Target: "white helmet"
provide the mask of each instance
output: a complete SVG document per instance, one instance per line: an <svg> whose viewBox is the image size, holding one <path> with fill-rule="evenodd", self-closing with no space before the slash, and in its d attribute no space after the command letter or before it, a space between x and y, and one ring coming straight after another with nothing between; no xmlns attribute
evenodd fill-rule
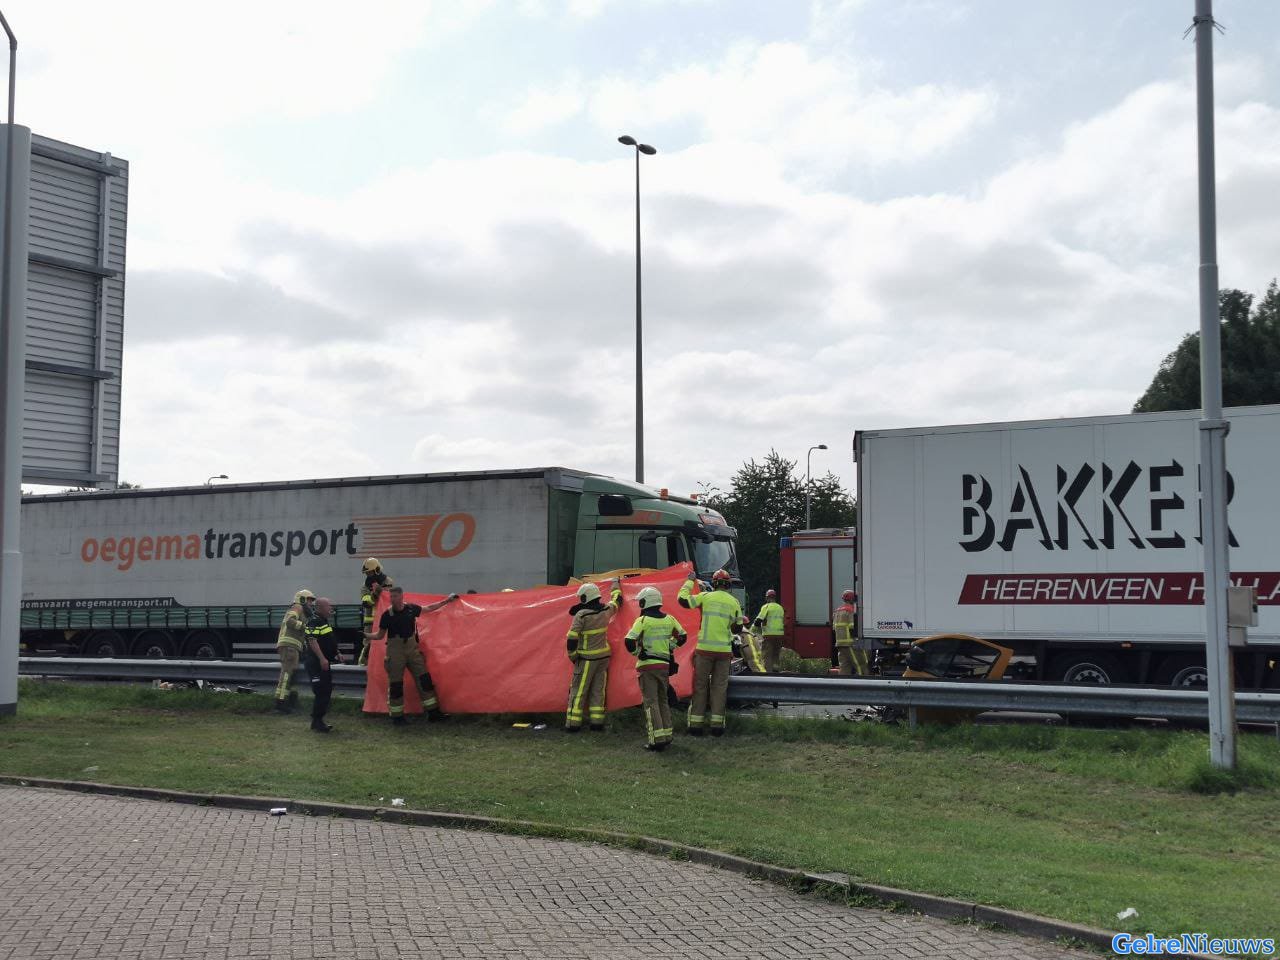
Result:
<svg viewBox="0 0 1280 960"><path fill-rule="evenodd" d="M663 599L659 590L652 586L648 586L641 589L637 595L637 599L641 610L661 606Z"/></svg>
<svg viewBox="0 0 1280 960"><path fill-rule="evenodd" d="M580 585L577 591L577 596L579 601L585 604L601 599L601 592L599 588L595 583L588 582Z"/></svg>
<svg viewBox="0 0 1280 960"><path fill-rule="evenodd" d="M314 601L316 598L314 594L309 590L304 588L296 592L294 598L294 604L302 604L309 601Z"/></svg>
<svg viewBox="0 0 1280 960"><path fill-rule="evenodd" d="M380 561L376 558L370 557L363 562L362 571L366 574L381 572L381 566Z"/></svg>

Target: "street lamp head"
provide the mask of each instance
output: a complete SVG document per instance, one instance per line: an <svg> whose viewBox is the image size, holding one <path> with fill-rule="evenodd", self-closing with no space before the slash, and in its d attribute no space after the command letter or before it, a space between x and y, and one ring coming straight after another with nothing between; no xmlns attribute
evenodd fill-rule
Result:
<svg viewBox="0 0 1280 960"><path fill-rule="evenodd" d="M657 152L655 148L647 144L638 144L639 151L647 155L653 155Z"/></svg>
<svg viewBox="0 0 1280 960"><path fill-rule="evenodd" d="M623 135L618 138L618 142L625 145L632 146L636 146L637 142L634 138L628 135Z"/></svg>
<svg viewBox="0 0 1280 960"><path fill-rule="evenodd" d="M824 450L828 449L827 445L823 444L819 444L816 449Z"/></svg>

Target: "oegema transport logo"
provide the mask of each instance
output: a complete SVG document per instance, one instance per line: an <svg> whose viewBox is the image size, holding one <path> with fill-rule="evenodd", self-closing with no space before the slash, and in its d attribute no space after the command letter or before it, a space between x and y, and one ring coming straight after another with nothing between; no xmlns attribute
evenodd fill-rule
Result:
<svg viewBox="0 0 1280 960"><path fill-rule="evenodd" d="M475 517L467 513L352 518L346 525L288 529L233 529L210 527L202 532L140 532L82 539L79 558L86 564L105 563L122 572L153 562L190 562L262 558L279 560L286 568L301 558L347 556L368 553L384 559L453 558L465 552L474 540L476 529Z"/></svg>

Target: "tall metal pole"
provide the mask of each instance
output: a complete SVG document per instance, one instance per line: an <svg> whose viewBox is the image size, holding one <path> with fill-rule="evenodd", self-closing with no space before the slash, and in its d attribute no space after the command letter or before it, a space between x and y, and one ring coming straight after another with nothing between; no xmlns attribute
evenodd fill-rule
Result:
<svg viewBox="0 0 1280 960"><path fill-rule="evenodd" d="M14 124L17 39L1 12L0 23L8 37L10 54L7 125L5 129L2 266L0 270L0 369L5 381L0 386L0 714L16 712L22 563L19 530L21 487L22 430L25 352L26 231L26 200L29 183L30 131Z"/></svg>
<svg viewBox="0 0 1280 960"><path fill-rule="evenodd" d="M636 369L636 483L644 483L643 382L642 335L641 270L640 178L640 150L637 144L635 151L635 181L636 273L635 289L636 311L636 347L635 351Z"/></svg>
<svg viewBox="0 0 1280 960"><path fill-rule="evenodd" d="M1227 606L1229 567L1225 440L1230 426L1223 416L1216 224L1216 186L1214 142L1213 31L1212 0L1196 0L1194 22L1196 49L1199 223L1199 301L1202 410L1199 433L1204 566L1204 589L1211 763L1218 768L1234 769L1236 762L1236 733L1231 652L1228 645Z"/></svg>

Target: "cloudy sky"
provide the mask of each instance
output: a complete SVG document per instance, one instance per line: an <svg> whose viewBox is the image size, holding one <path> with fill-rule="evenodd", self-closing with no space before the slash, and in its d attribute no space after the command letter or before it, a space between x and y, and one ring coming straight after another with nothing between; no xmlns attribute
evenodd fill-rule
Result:
<svg viewBox="0 0 1280 960"><path fill-rule="evenodd" d="M629 477L634 469L634 156L614 138L628 132L659 148L643 165L647 479L682 492L725 481L742 461L774 449L802 462L809 445L828 443L813 465L852 481L850 441L856 428L1126 412L1182 334L1196 327L1196 224L1192 0L496 0L170 3L9 0L3 7L20 38L18 119L38 133L112 153L131 162L122 477L149 486L196 483L223 471L236 481L562 465ZM1280 267L1280 4L1273 0L1218 0L1218 138L1221 283L1260 292Z"/></svg>

